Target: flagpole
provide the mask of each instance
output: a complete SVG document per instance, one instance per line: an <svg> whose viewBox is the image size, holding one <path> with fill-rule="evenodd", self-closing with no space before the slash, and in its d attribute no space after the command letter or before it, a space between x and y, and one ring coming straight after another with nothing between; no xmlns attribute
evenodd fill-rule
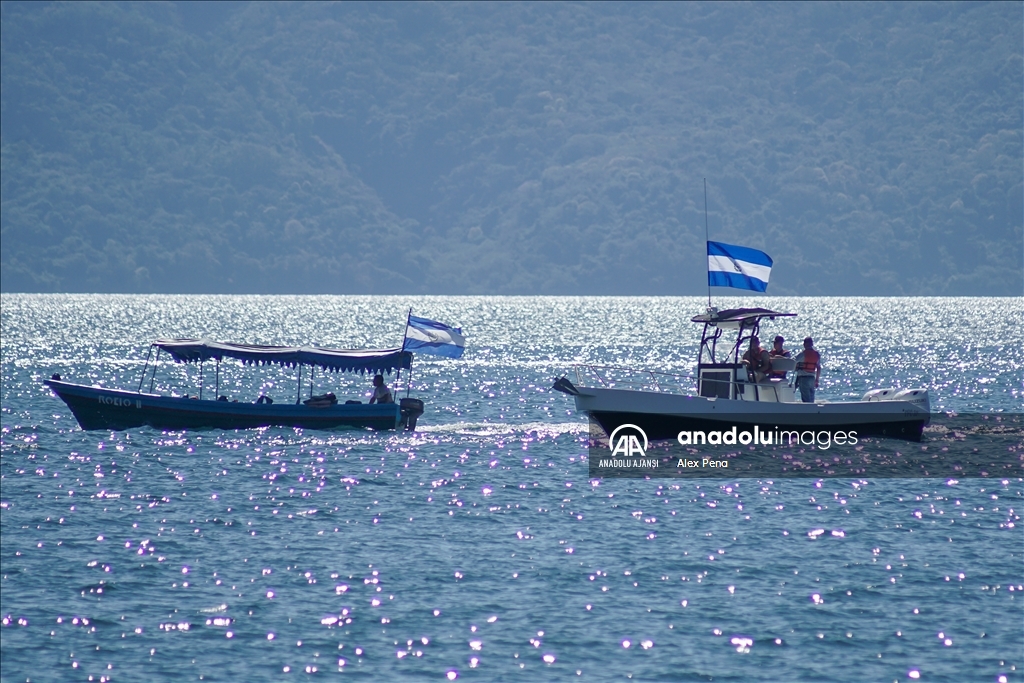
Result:
<svg viewBox="0 0 1024 683"><path fill-rule="evenodd" d="M705 210L706 243L709 242L708 213L707 193L706 186L706 178L704 178L704 188ZM708 304L709 312L712 306L711 299L711 291L710 276L708 282ZM707 252L707 243L705 251Z"/></svg>
<svg viewBox="0 0 1024 683"><path fill-rule="evenodd" d="M396 393L398 389L397 384L400 378L401 366L400 367L401 359L401 355L405 349L405 344L407 340L408 327L411 320L411 314L412 308L410 307L407 314L407 323L404 329L402 345L400 349L399 364L396 375ZM410 374L411 372L411 363L410 365ZM408 396L408 389L407 394Z"/></svg>

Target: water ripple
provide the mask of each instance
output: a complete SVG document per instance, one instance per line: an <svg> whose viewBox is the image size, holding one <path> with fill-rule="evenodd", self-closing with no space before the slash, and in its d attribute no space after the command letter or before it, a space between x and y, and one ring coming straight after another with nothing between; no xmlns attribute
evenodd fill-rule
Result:
<svg viewBox="0 0 1024 683"><path fill-rule="evenodd" d="M1021 680L1023 603L1020 480L812 480L744 481L588 480L585 424L549 382L575 361L648 364L690 373L696 344L688 315L700 311L699 299L61 296L3 295L2 426L0 433L0 668L3 680L278 680L307 675L361 674L372 680L735 679L739 680L944 679ZM462 325L471 340L465 363L417 358L412 391L428 403L417 433L319 432L277 428L232 432L81 432L64 406L38 383L52 372L109 386L137 384L148 339L188 335L264 343L385 346L398 343L400 321L409 307ZM881 382L930 384L939 407L1020 410L1022 349L1003 311L1019 300L765 299L765 305L795 309L802 317L780 323L778 331L795 340L812 331L827 355L823 393L839 397ZM250 397L266 390L294 400L295 378L284 371L255 378L233 366L221 376L229 396ZM166 365L159 389L194 393L195 369ZM357 397L369 391L366 377L329 376L316 385Z"/></svg>

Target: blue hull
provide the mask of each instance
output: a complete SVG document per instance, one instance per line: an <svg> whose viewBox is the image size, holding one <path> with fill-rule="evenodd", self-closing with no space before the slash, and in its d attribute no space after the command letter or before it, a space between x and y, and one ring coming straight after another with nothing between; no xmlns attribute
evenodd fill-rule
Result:
<svg viewBox="0 0 1024 683"><path fill-rule="evenodd" d="M343 428L389 430L398 428L401 421L401 410L399 404L340 404L323 408L316 408L292 404L256 404L192 399L93 387L51 379L44 382L68 405L81 427L86 430L120 430L144 426L172 430L206 428L241 429L275 426L293 427L307 429L332 429Z"/></svg>

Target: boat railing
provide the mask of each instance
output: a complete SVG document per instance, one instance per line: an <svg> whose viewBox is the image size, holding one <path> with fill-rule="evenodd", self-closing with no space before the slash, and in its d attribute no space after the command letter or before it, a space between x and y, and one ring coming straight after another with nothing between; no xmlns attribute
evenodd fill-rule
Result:
<svg viewBox="0 0 1024 683"><path fill-rule="evenodd" d="M640 390L682 394L687 393L696 386L696 376L642 369L625 366L585 364L577 364L573 366L577 386Z"/></svg>

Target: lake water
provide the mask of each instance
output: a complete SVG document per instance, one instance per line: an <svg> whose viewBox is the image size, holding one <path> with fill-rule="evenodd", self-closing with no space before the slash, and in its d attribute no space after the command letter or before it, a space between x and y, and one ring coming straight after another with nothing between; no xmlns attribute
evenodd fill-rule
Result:
<svg viewBox="0 0 1024 683"><path fill-rule="evenodd" d="M588 480L585 421L550 383L576 362L643 366L692 373L700 329L689 321L706 303L696 298L319 297L50 295L2 295L2 449L0 453L0 677L3 681L518 680L837 680L1024 681L1024 542L1021 479ZM65 405L39 383L57 371L67 380L136 389L151 339L201 336L226 341L357 347L398 346L409 307L416 314L462 326L469 345L462 361L417 357L410 391L428 406L417 433L318 432L295 430L82 432ZM764 332L784 334L791 349L810 333L824 356L821 398L851 398L877 386L928 386L934 411L1020 413L1024 402L1024 299L784 299L720 299L718 306L757 305L799 313ZM262 390L280 401L295 401L295 372L222 364L220 393L251 402ZM157 389L182 394L198 391L196 369L163 363L156 374ZM316 376L314 390L354 399L369 395L369 377Z"/></svg>

